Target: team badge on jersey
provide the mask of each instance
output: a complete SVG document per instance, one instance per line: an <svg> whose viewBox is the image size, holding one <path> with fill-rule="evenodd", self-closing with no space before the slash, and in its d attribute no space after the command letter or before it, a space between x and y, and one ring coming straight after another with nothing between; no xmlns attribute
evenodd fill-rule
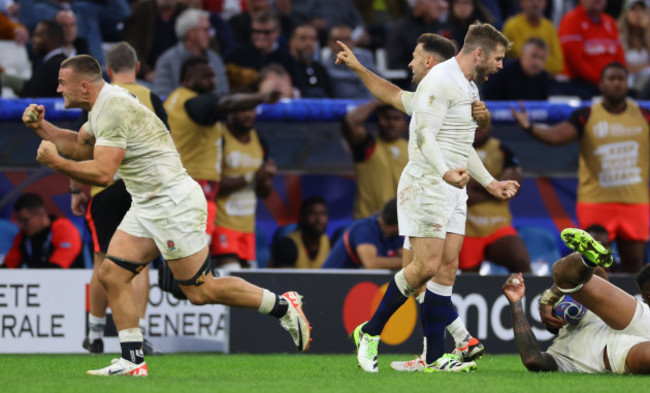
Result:
<svg viewBox="0 0 650 393"><path fill-rule="evenodd" d="M175 245L174 241L170 240L168 240L167 243L168 250L171 252L175 251Z"/></svg>

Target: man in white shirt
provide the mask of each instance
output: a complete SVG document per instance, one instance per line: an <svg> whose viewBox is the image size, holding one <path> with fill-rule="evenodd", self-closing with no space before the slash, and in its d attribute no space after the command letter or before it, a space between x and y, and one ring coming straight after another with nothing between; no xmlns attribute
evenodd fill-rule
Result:
<svg viewBox="0 0 650 393"><path fill-rule="evenodd" d="M418 86L414 94L406 93L397 88L385 87L387 91L393 90L395 97L389 101L398 101L394 106L404 108L405 112L412 113L409 143L409 162L401 176L398 188L398 212L401 234L407 237L413 251L413 261L396 274L371 320L356 328L353 336L358 347L357 358L362 368L369 372L378 372L377 347L380 332L392 314L413 294L422 286L427 285L424 303L427 346L425 371L469 371L477 366L472 362L461 363L443 352L444 331L451 306L451 293L456 271L458 255L464 234L467 195L464 188L471 175L495 197L507 199L515 195L519 186L517 182L493 180L472 147L476 123L472 116L472 104L479 99L475 82L483 83L491 74L502 68L502 61L509 42L500 32L486 24L475 24L469 30L462 50L456 57L431 68L436 59L425 51L422 43L417 44L410 67L414 72L414 81ZM338 57L338 62L346 62L346 51ZM372 76L366 80L362 78L371 91Z"/></svg>
<svg viewBox="0 0 650 393"><path fill-rule="evenodd" d="M604 271L600 267L606 268L612 264L611 251L596 241L586 232L579 229L567 228L562 232L561 236L566 245L577 252L560 259L553 267L554 286L543 293L540 302L540 316L547 327L559 329L558 335L546 352L540 351L537 340L526 318L522 303L526 291L522 274L512 274L503 285L503 291L510 304L513 321L514 339L524 365L529 371L550 371L592 373L650 374L650 310L647 305L609 282ZM636 277L645 301L648 302L647 284L650 279L649 270L645 269Z"/></svg>
<svg viewBox="0 0 650 393"><path fill-rule="evenodd" d="M165 258L182 291L193 304L221 304L245 308L255 308L262 313L275 316L290 333L299 351L308 350L310 339L310 326L302 311L301 297L294 291L280 296L235 277L213 278L205 233L208 208L201 188L185 171L170 135L162 121L126 90L103 82L99 63L91 56L81 55L65 60L60 67L58 92L63 95L65 108L81 108L89 111L88 120L78 133L59 128L44 120L45 108L41 105L32 104L24 110L23 122L44 139L37 152L38 161L79 182L107 187L118 171L132 197L132 205L113 236L97 277L106 289L122 349L122 356L107 367L86 372L91 375L119 375L148 376L148 370L142 350L143 338L138 325L138 316L131 279L159 254Z"/></svg>

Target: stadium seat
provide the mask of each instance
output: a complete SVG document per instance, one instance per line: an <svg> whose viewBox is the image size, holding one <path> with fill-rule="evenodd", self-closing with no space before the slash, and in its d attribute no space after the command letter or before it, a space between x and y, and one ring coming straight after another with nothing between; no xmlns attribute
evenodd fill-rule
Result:
<svg viewBox="0 0 650 393"><path fill-rule="evenodd" d="M531 258L531 267L536 275L550 275L552 265L558 260L561 256L557 243L557 239L558 235L553 231L547 228L538 226L522 226L516 229L526 246Z"/></svg>
<svg viewBox="0 0 650 393"><path fill-rule="evenodd" d="M270 247L267 236L265 234L260 228L256 228L255 232L256 250L257 268L267 268L271 255Z"/></svg>
<svg viewBox="0 0 650 393"><path fill-rule="evenodd" d="M8 220L0 219L0 265L4 264L4 259L6 255L10 249L14 238L19 230L17 226L12 222Z"/></svg>

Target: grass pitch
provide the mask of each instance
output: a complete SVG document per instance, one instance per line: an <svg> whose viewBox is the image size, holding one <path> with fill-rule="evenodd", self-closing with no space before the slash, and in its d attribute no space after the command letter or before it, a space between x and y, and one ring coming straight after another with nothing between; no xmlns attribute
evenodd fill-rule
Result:
<svg viewBox="0 0 650 393"><path fill-rule="evenodd" d="M395 392L399 393L428 392L532 393L537 392L639 392L647 390L649 379L641 376L597 375L528 372L521 364L517 355L488 355L479 361L477 371L467 374L448 374L398 373L389 368L391 360L409 360L409 356L380 355L380 374L367 374L357 368L354 355L237 355L215 354L169 354L163 356L146 358L150 373L149 378L85 376L85 369L104 367L110 363L112 355L0 355L0 391L9 393L38 392L58 392L109 393L128 392L140 393L151 392L195 393L204 392L283 392L355 392Z"/></svg>

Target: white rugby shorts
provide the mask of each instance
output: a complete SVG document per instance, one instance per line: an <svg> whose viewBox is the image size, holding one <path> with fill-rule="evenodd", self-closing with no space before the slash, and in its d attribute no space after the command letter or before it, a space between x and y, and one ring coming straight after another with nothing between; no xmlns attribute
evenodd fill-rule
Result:
<svg viewBox="0 0 650 393"><path fill-rule="evenodd" d="M450 185L439 177L427 176L416 178L403 171L399 181L397 193L397 204L399 232L403 236L445 238L447 233L453 233L464 235L467 210L467 197L466 188L458 189Z"/></svg>
<svg viewBox="0 0 650 393"><path fill-rule="evenodd" d="M120 224L118 229L137 237L143 237L153 239L165 260L177 260L195 254L208 244L205 233L207 221L207 203L201 187L196 182L192 182L191 191L177 203L168 197L163 203L151 207L143 208L133 203L131 207Z"/></svg>

